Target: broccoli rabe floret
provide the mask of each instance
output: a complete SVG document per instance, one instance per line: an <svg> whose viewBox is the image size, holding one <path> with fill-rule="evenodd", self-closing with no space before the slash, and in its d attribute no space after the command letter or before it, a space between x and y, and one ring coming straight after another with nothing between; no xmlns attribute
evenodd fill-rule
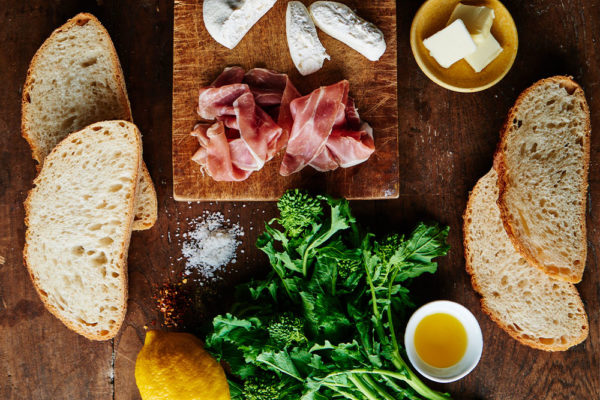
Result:
<svg viewBox="0 0 600 400"><path fill-rule="evenodd" d="M287 347L291 345L305 342L307 339L304 332L304 321L290 313L284 313L277 317L269 324L267 329L271 340L277 346L281 348Z"/></svg>
<svg viewBox="0 0 600 400"><path fill-rule="evenodd" d="M343 279L350 277L353 273L358 272L364 272L364 269L360 260L347 259L343 259L338 261L337 266L338 271L338 275Z"/></svg>
<svg viewBox="0 0 600 400"><path fill-rule="evenodd" d="M305 192L297 189L292 190L288 190L280 199L277 204L280 214L279 222L290 237L299 237L305 229L309 227L323 215L323 207L320 199L312 196Z"/></svg>
<svg viewBox="0 0 600 400"><path fill-rule="evenodd" d="M243 394L243 398L246 400L279 400L279 386L275 376L267 375L262 375L258 377L252 377L244 381Z"/></svg>
<svg viewBox="0 0 600 400"><path fill-rule="evenodd" d="M400 235L396 234L392 234L387 236L383 239L377 242L375 249L376 254L379 258L383 264L387 264L392 256L395 254L398 249L400 249L404 241L404 237Z"/></svg>

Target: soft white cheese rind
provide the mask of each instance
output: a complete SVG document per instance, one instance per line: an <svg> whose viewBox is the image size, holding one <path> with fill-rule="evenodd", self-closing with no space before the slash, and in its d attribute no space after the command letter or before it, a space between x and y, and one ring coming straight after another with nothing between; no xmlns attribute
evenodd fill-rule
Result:
<svg viewBox="0 0 600 400"><path fill-rule="evenodd" d="M503 49L495 38L490 34L482 43L478 44L477 48L475 52L465 57L465 59L474 70L479 73L495 59L496 59Z"/></svg>
<svg viewBox="0 0 600 400"><path fill-rule="evenodd" d="M455 21L443 29L423 41L424 46L429 50L431 56L444 68L448 68L458 61L475 52L477 47L463 21L459 19Z"/></svg>
<svg viewBox="0 0 600 400"><path fill-rule="evenodd" d="M316 28L307 8L300 1L292 1L288 3L286 17L286 33L289 51L292 59L299 72L304 76L311 74L321 69L325 60L330 58L325 49L319 40Z"/></svg>
<svg viewBox="0 0 600 400"><path fill-rule="evenodd" d="M379 60L386 50L386 45L384 36L382 32L376 25L363 19L357 15L347 6L341 3L330 1L317 1L310 6L310 13L316 25L327 34L351 47L371 61L375 61Z"/></svg>
<svg viewBox="0 0 600 400"><path fill-rule="evenodd" d="M204 0L203 7L203 19L206 27L210 35L219 43L226 47L231 49L235 48L247 33L275 4L276 0Z"/></svg>

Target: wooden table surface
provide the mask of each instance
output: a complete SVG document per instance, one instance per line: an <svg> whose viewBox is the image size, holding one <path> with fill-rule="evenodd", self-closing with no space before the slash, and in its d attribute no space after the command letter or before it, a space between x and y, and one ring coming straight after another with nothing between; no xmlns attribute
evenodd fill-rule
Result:
<svg viewBox="0 0 600 400"><path fill-rule="evenodd" d="M134 363L144 337L144 326L159 318L151 299L153 286L175 278L182 269L177 229L187 230L186 219L199 215L205 210L220 211L245 228L243 251L237 262L204 297L208 309L212 311L231 285L265 270L266 259L252 246L264 220L275 214L273 203L175 203L172 196L171 145L171 119L173 2L166 0L2 0L0 7L0 80L3 89L0 104L0 399L138 399L134 376ZM600 126L600 0L506 0L505 5L512 12L520 33L520 50L512 71L496 86L479 94L460 94L447 91L428 80L418 69L409 48L409 25L422 0L402 0L398 2L398 26L400 199L352 203L357 216L377 230L408 230L420 219L436 219L451 226L451 255L441 260L438 274L420 280L417 287L420 303L436 299L451 299L470 307L482 325L485 347L481 363L468 377L450 385L436 386L454 394L455 399L600 399L600 280L598 276L598 254L600 239L599 175L600 135L593 134L588 211L589 260L582 284L578 285L590 319L590 336L586 342L565 353L552 354L530 349L512 340L483 314L464 268L461 221L469 190L490 167L502 120L519 93L536 80L555 74L571 74L584 87L591 107L593 127ZM24 239L23 202L36 172L29 148L20 135L20 92L31 57L51 31L82 10L92 12L105 24L113 39L121 59L133 109L134 118L144 135L144 155L159 195L159 219L153 230L133 234L129 258L130 294L128 315L120 333L112 342L91 342L69 331L42 306L25 271L21 255Z"/></svg>

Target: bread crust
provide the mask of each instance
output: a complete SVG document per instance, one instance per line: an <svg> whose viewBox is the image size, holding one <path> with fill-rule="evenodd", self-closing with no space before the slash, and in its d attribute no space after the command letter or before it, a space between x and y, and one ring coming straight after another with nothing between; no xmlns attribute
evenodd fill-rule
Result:
<svg viewBox="0 0 600 400"><path fill-rule="evenodd" d="M119 258L120 272L119 277L122 285L121 302L119 306L119 315L113 328L106 335L83 330L69 319L63 316L60 311L49 302L44 294L44 292L39 285L32 270L33 266L28 262L28 244L30 239L29 220L29 216L31 209L30 203L42 175L40 174L34 179L34 187L30 190L24 203L25 213L25 224L27 228L25 235L25 243L23 253L24 264L28 271L30 278L39 297L48 311L52 314L70 329L90 340L103 341L111 339L115 337L119 331L125 318L127 309L128 289L128 274L127 259L134 216L135 192L129 197L127 207L129 211L125 217L127 222L124 234L125 239L119 252ZM137 127L132 123L128 121L105 121L93 124L79 131L71 133L53 149L47 158L51 159L62 150L62 147L68 140L97 125L105 125L108 123L122 123L126 125L128 129L134 129L136 144L138 148L137 157L138 169L133 181L137 182L142 169L142 148L141 135Z"/></svg>
<svg viewBox="0 0 600 400"><path fill-rule="evenodd" d="M142 168L140 173L142 177L142 181L149 183L148 186L148 190L152 193L147 198L151 201L151 205L148 209L151 213L149 218L139 219L134 218L133 227L133 231L140 231L147 230L153 227L157 221L158 213L158 206L156 190L154 185L150 174L145 163L142 161ZM139 198L136 194L136 199L140 199Z"/></svg>
<svg viewBox="0 0 600 400"><path fill-rule="evenodd" d="M473 213L473 204L474 199L480 190L482 178L477 183L469 195L467 206L463 215L463 244L465 255L466 271L470 276L473 289L481 296L480 301L482 311L503 330L513 338L522 344L535 349L554 352L557 351L564 351L584 341L589 336L589 323L586 316L586 328L581 330L581 335L571 338L570 342L564 344L560 343L549 345L544 344L534 340L524 338L512 327L503 320L501 316L496 314L487 304L471 262L471 242L468 228L469 224L468 222ZM580 296L577 296L577 305L584 310L584 306ZM573 284L569 283L572 288L576 290Z"/></svg>
<svg viewBox="0 0 600 400"><path fill-rule="evenodd" d="M27 72L25 83L22 91L21 106L22 117L21 120L21 132L22 136L28 143L32 151L32 156L37 162L36 168L39 174L44 160L43 153L35 139L31 134L29 115L29 94L32 83L33 75L37 67L40 58L54 41L58 33L65 32L75 26L81 26L89 23L94 25L102 34L105 38L106 43L109 48L109 56L114 74L113 79L118 88L118 99L122 109L126 111L126 121L133 122L131 107L128 96L123 71L116 50L108 32L98 19L94 15L87 13L80 13L52 32L37 51L33 57ZM149 219L134 220L133 230L147 230L154 226L157 219L157 198L155 188L151 177L145 164L143 162L142 173L142 177L151 190L151 199L152 209L148 209L150 215Z"/></svg>
<svg viewBox="0 0 600 400"><path fill-rule="evenodd" d="M519 239L509 217L508 205L506 203L506 194L510 187L508 179L506 156L502 150L506 144L512 123L524 99L535 89L548 83L556 83L573 91L572 95L578 96L584 106L584 110L587 117L585 122L584 163L582 170L582 183L580 189L581 198L585 198L588 187L588 176L590 157L590 147L591 125L589 107L583 89L570 76L555 76L538 81L520 94L514 105L510 110L500 133L500 140L494 156L494 167L498 175L498 186L500 195L497 202L500 209L501 218L506 231L516 250L531 264L554 278L569 282L576 283L581 281L586 262L587 252L587 237L585 212L586 208L586 201L582 201L582 206L579 210L581 216L579 222L583 237L586 242L582 245L583 253L580 257L584 262L578 273L567 275L553 271L540 262L534 255Z"/></svg>

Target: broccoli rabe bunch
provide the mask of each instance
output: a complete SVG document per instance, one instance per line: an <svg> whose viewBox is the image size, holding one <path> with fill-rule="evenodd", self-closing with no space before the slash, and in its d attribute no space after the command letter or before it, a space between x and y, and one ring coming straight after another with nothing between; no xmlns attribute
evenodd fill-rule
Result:
<svg viewBox="0 0 600 400"><path fill-rule="evenodd" d="M230 383L232 400L329 400L333 399L368 400L422 399L447 400L449 395L433 391L419 379L404 360L400 339L404 328L397 317L412 307L407 283L424 273L434 273L438 267L433 258L445 255L449 248L446 242L448 229L433 225L420 224L408 237L397 234L379 238L358 226L346 200L322 196L312 196L302 190L287 191L278 203L279 217L267 223L256 244L268 257L272 270L265 279L252 281L238 287L232 313L216 317L206 341L207 347L218 359L227 362L232 373Z"/></svg>

